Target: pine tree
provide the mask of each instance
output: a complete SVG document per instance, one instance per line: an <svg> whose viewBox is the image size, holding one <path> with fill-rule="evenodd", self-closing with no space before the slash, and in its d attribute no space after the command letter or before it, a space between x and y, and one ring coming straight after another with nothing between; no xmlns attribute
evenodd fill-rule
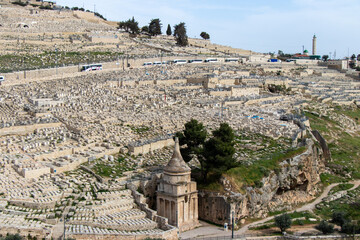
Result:
<svg viewBox="0 0 360 240"><path fill-rule="evenodd" d="M149 24L149 33L153 36L160 35L162 34L161 29L162 24L161 23L160 19L152 19L150 23Z"/></svg>
<svg viewBox="0 0 360 240"><path fill-rule="evenodd" d="M169 23L167 29L166 34L169 36L173 35L172 34L172 32L170 24Z"/></svg>
<svg viewBox="0 0 360 240"><path fill-rule="evenodd" d="M185 23L182 22L174 26L174 34L177 44L177 45L182 46L187 46L188 44L188 36L187 36Z"/></svg>
<svg viewBox="0 0 360 240"><path fill-rule="evenodd" d="M213 137L206 141L204 145L204 149L203 153L204 159L204 171L203 175L205 180L206 180L208 173L211 172L214 174L215 178L220 177L221 174L231 168L236 166L235 158L234 160L233 156L235 152L234 143L235 135L232 128L226 123L221 123L219 129L213 131Z"/></svg>
<svg viewBox="0 0 360 240"><path fill-rule="evenodd" d="M207 136L207 132L205 128L202 123L194 119L191 119L190 121L185 124L185 128L183 132L177 132L176 135L179 139L179 142L181 146L186 145L186 147L181 149L181 151L183 158L186 162L189 162L192 158L194 154L197 155L202 152L202 147L205 141Z"/></svg>

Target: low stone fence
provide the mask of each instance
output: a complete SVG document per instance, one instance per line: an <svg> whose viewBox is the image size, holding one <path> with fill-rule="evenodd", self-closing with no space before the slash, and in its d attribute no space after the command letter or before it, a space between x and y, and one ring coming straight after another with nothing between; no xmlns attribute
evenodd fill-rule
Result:
<svg viewBox="0 0 360 240"><path fill-rule="evenodd" d="M67 234L66 236L70 238L73 238L79 240L87 240L91 239L102 240L120 240L118 239L127 240L134 240L155 239L177 240L178 239L177 235L175 238L172 234L165 232L160 234L156 234L140 235L141 234L125 235L105 234L98 234L100 235L94 234L83 234L79 235L75 234Z"/></svg>
<svg viewBox="0 0 360 240"><path fill-rule="evenodd" d="M157 222L159 228L165 231L162 234L159 238L164 239L178 239L178 229L175 227L168 224L168 219L164 217L157 215L157 211L153 210L149 208L147 203L146 202L146 198L141 193L137 192L137 186L131 183L127 184L127 185L130 190L131 190L136 203L140 208L140 209L146 213L147 217L148 218L156 222ZM155 236L151 236L152 238Z"/></svg>
<svg viewBox="0 0 360 240"><path fill-rule="evenodd" d="M85 171L93 175L98 181L102 183L107 182L107 180L106 180L100 176L98 175L93 171L89 168L85 166L81 165L80 168Z"/></svg>
<svg viewBox="0 0 360 240"><path fill-rule="evenodd" d="M355 240L360 238L360 234L352 235L327 235L305 236L297 236L288 234L283 236L268 236L246 235L234 235L233 239L230 232L231 231L227 232L227 236L209 237L197 238L195 239L204 240L231 240L235 239L240 240L313 240L317 239L326 240ZM181 239L184 240L192 240L190 239Z"/></svg>
<svg viewBox="0 0 360 240"><path fill-rule="evenodd" d="M144 154L148 153L155 150L161 149L165 147L174 145L174 140L171 138L167 138L169 139L162 139L157 141L153 141L148 143L141 144L135 145L137 144L131 144L128 146L129 150L129 152L135 155Z"/></svg>
<svg viewBox="0 0 360 240"><path fill-rule="evenodd" d="M24 228L21 228L21 230L18 229L20 228L10 227L2 227L0 230L0 235L5 236L8 234L19 234L19 230L21 236L27 237L30 236L37 239L49 239L48 237L50 233L51 232L43 229Z"/></svg>
<svg viewBox="0 0 360 240"><path fill-rule="evenodd" d="M15 126L3 128L0 129L0 136L13 135L23 135L34 132L34 130L36 130L46 128L53 128L60 127L62 123L60 122L56 122L58 123L47 123L41 124L25 125Z"/></svg>

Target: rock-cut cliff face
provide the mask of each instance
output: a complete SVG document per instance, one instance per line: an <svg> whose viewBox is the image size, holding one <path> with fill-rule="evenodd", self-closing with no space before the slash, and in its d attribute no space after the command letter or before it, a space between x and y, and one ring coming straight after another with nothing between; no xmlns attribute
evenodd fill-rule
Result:
<svg viewBox="0 0 360 240"><path fill-rule="evenodd" d="M263 186L260 188L247 187L245 194L237 193L233 193L223 195L201 191L199 193L199 218L207 220L219 224L223 224L229 221L231 216L231 212L235 211L235 217L240 220L249 217L262 218L267 216L268 212L279 210L290 209L301 203L307 202L315 198L315 196L319 191L318 183L320 182L320 175L324 169L324 160L322 150L317 147L311 139L306 141L307 151L299 155L281 162L280 167L278 171L273 171L266 177L262 179ZM225 178L222 183L230 183Z"/></svg>

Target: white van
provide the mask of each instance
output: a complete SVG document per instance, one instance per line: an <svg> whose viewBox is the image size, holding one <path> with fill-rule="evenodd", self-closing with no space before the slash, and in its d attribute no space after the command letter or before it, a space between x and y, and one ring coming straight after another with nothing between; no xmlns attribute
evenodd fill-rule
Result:
<svg viewBox="0 0 360 240"><path fill-rule="evenodd" d="M214 58L209 58L204 61L205 62L218 62L218 59Z"/></svg>
<svg viewBox="0 0 360 240"><path fill-rule="evenodd" d="M185 64L188 62L185 60L177 59L172 61L174 62L172 63L177 64Z"/></svg>

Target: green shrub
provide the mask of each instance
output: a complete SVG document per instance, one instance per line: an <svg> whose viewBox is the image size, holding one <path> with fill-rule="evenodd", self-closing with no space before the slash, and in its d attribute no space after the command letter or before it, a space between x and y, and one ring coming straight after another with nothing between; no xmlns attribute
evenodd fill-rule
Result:
<svg viewBox="0 0 360 240"><path fill-rule="evenodd" d="M334 212L332 216L332 218L331 222L341 227L347 222L348 222L348 220L344 212Z"/></svg>
<svg viewBox="0 0 360 240"><path fill-rule="evenodd" d="M27 4L29 3L20 1L16 1L11 3L15 5L24 6L22 7L29 5Z"/></svg>
<svg viewBox="0 0 360 240"><path fill-rule="evenodd" d="M360 226L358 225L356 225L348 221L349 222L344 223L341 227L341 231L342 233L351 234L359 234L360 232Z"/></svg>
<svg viewBox="0 0 360 240"><path fill-rule="evenodd" d="M324 220L322 221L316 226L315 227L316 229L320 231L324 234L329 234L334 232L334 225L327 222L327 221Z"/></svg>

